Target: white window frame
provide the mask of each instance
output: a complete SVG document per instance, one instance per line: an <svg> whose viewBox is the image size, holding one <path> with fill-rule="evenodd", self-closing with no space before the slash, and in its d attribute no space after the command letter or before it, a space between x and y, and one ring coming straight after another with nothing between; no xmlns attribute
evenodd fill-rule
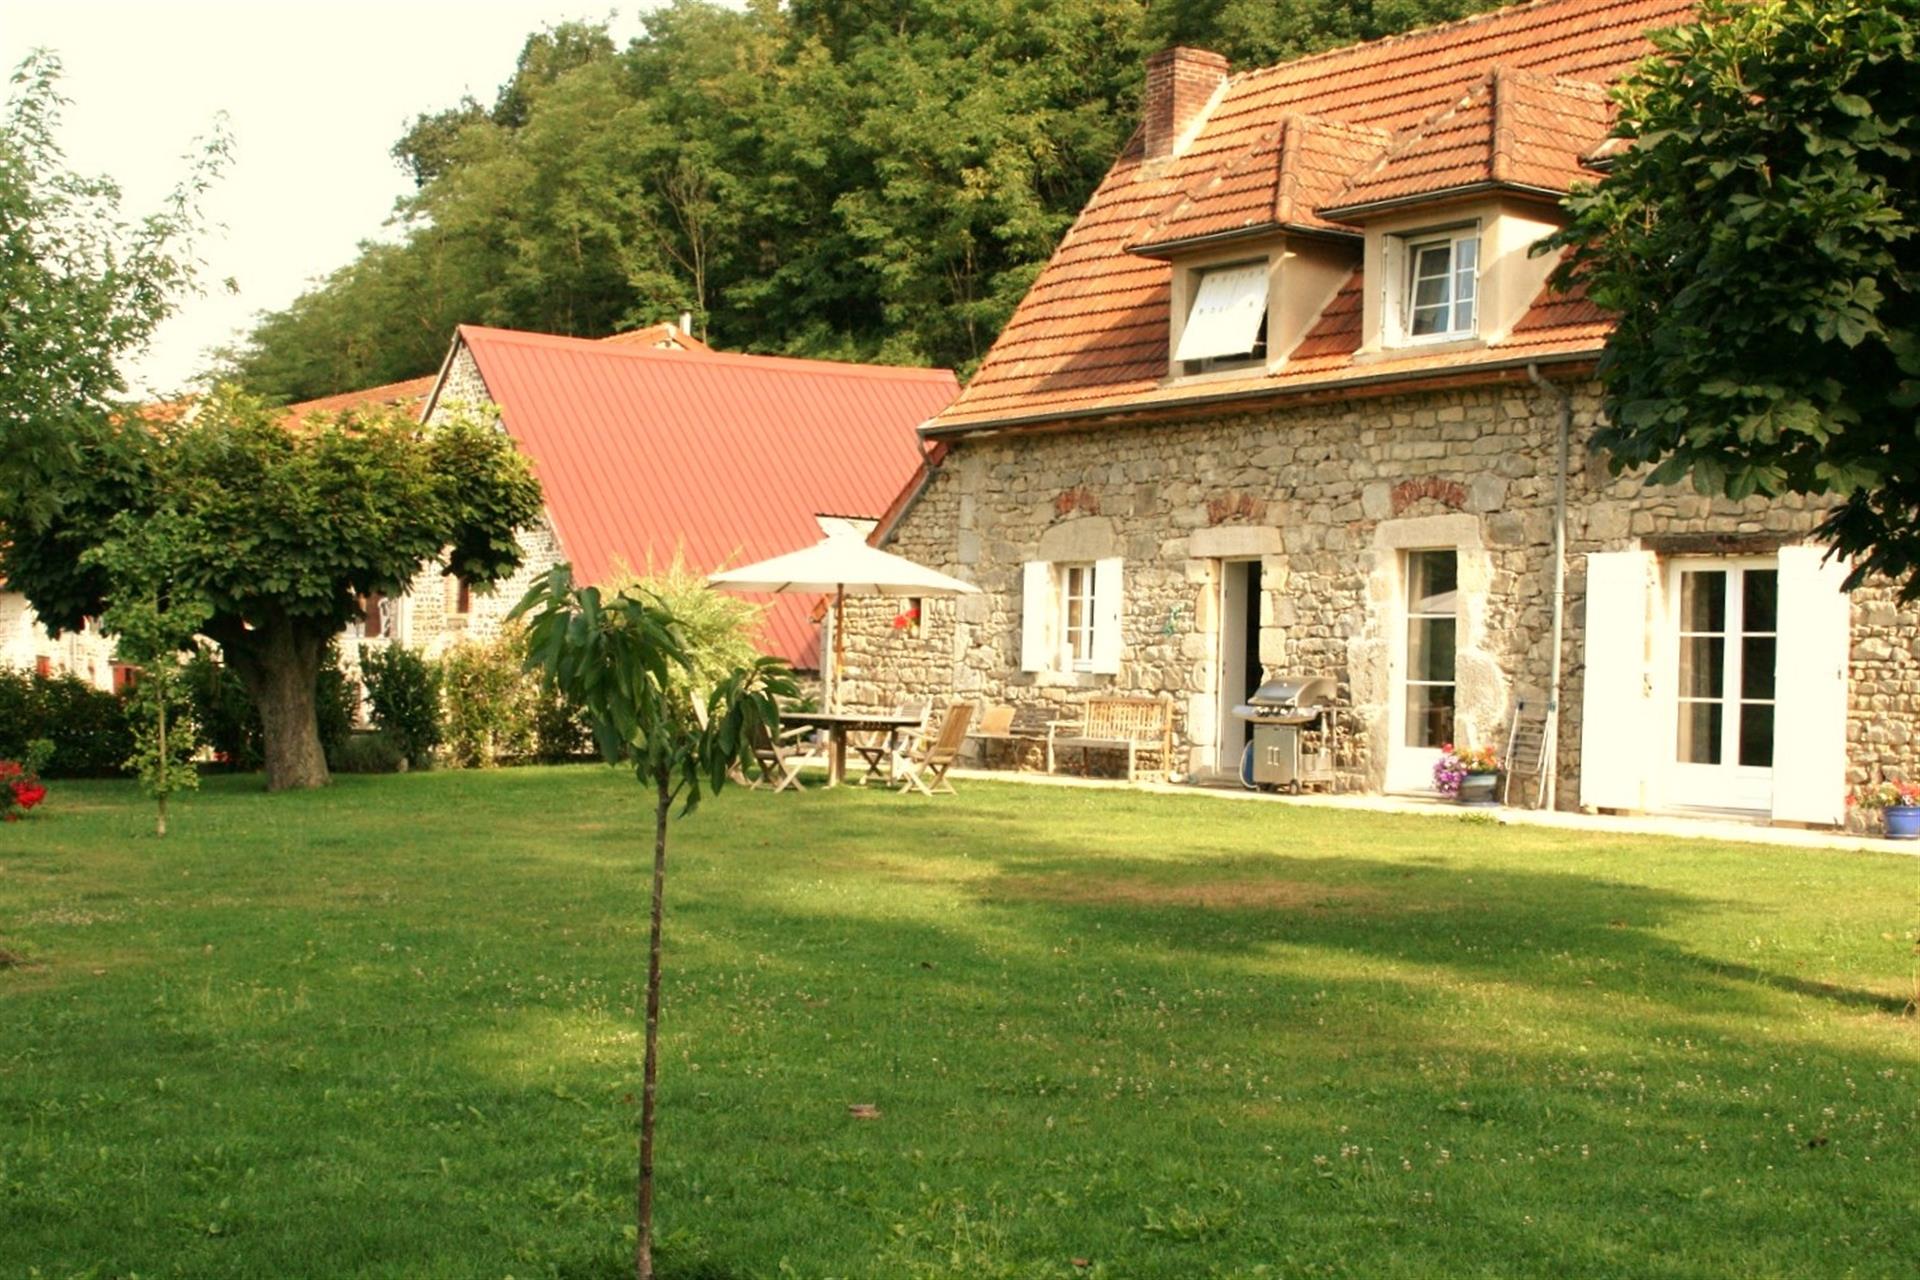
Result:
<svg viewBox="0 0 1920 1280"><path fill-rule="evenodd" d="M1400 260L1393 297L1395 304L1394 330L1401 345L1422 345L1461 341L1479 336L1481 282L1484 268L1482 227L1477 223L1468 226L1396 236ZM1414 312L1430 307L1415 308L1422 253L1441 248L1446 249L1448 269L1439 277L1448 283L1445 305L1448 327L1433 333L1414 334ZM1473 292L1467 301L1472 313L1465 328L1454 324L1460 302L1463 273ZM1461 247L1472 244L1473 266L1464 272L1460 265Z"/></svg>
<svg viewBox="0 0 1920 1280"><path fill-rule="evenodd" d="M1226 370L1257 367L1266 363L1270 349L1272 286L1272 268L1270 259L1262 257L1210 264L1191 268L1188 275L1186 309L1180 331L1174 344L1174 363L1179 372L1188 376ZM1179 351L1186 341L1207 277L1229 272L1251 272L1257 269L1262 281L1260 316L1252 336L1252 345L1245 351L1203 356L1182 356Z"/></svg>
<svg viewBox="0 0 1920 1280"><path fill-rule="evenodd" d="M1119 674L1123 644L1121 623L1124 564L1118 556L1089 560L1027 562L1023 567L1020 667L1023 672L1074 676ZM1077 625L1073 606L1079 604Z"/></svg>
<svg viewBox="0 0 1920 1280"><path fill-rule="evenodd" d="M1060 652L1057 659L1058 670L1091 671L1093 667L1097 565L1092 562L1059 563L1056 567L1056 587L1059 612L1057 633L1061 638ZM1079 607L1076 621L1075 604Z"/></svg>

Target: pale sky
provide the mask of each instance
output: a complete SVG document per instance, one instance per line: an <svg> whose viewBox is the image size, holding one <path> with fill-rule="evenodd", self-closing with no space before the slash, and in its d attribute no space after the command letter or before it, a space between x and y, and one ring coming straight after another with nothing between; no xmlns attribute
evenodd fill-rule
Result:
<svg viewBox="0 0 1920 1280"><path fill-rule="evenodd" d="M609 17L609 0L251 0L0 0L0 59L9 75L33 47L50 47L64 61L63 95L71 100L60 136L73 169L113 177L124 189L123 213L136 218L156 208L186 167L181 158L225 110L234 142L232 165L206 206L218 229L203 244L205 297L189 298L146 353L125 369L134 392L157 395L180 387L205 364L204 351L232 340L258 312L284 307L312 280L350 261L360 240L379 237L396 201L412 182L387 153L416 114L453 105L466 93L489 105L530 32L570 19ZM612 26L618 46L638 34L648 0L623 0ZM239 286L235 295L221 287L228 276Z"/></svg>

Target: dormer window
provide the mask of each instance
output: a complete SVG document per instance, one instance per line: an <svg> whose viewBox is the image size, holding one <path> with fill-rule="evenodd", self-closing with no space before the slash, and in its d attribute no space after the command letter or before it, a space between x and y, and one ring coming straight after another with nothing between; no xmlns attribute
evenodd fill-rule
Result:
<svg viewBox="0 0 1920 1280"><path fill-rule="evenodd" d="M1477 228L1466 234L1453 233L1425 238L1408 237L1406 241L1407 281L1403 313L1406 318L1406 334L1408 341L1432 341L1471 337L1477 332L1477 282L1480 236Z"/></svg>
<svg viewBox="0 0 1920 1280"><path fill-rule="evenodd" d="M1269 267L1264 258L1196 270L1191 291L1192 300L1173 357L1183 372L1191 374L1263 363L1266 359Z"/></svg>

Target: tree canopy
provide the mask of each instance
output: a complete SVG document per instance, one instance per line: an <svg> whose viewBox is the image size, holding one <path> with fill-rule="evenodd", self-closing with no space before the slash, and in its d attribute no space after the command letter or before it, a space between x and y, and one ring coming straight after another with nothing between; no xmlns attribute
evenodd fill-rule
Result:
<svg viewBox="0 0 1920 1280"><path fill-rule="evenodd" d="M1619 132L1633 142L1598 188L1576 197L1563 275L1619 318L1600 368L1611 422L1596 437L1619 468L1649 465L1657 483L1690 478L1706 494L1827 494L1836 499L1820 534L1856 564L1855 583L1874 571L1902 582L1908 598L1920 596L1920 199L1920 0L1707 0L1699 23L1656 36L1661 53L1622 86Z"/></svg>
<svg viewBox="0 0 1920 1280"><path fill-rule="evenodd" d="M478 586L494 583L521 563L514 532L539 514L539 487L509 437L485 423L461 422L426 428L391 410L347 415L292 426L257 399L223 386L200 402L190 422L164 423L123 416L102 433L67 479L65 502L57 515L33 530L17 529L0 551L0 574L27 597L49 628L71 629L108 608L129 585L108 572L96 550L164 512L170 545L167 591L196 598L206 611L197 632L220 645L225 661L241 676L262 713L269 787L316 786L328 780L315 717L315 684L326 645L360 612L363 595L400 593L431 563Z"/></svg>
<svg viewBox="0 0 1920 1280"><path fill-rule="evenodd" d="M642 37L618 50L599 24L568 23L533 35L492 105L469 100L418 117L393 150L419 187L399 208L400 242L373 244L286 309L263 317L230 368L253 391L297 400L422 374L436 368L453 325L467 321L589 337L692 313L699 332L730 349L973 368L1137 123L1145 55L1175 41L1214 48L1246 67L1492 7L1486 0L1316 0L1280 7L1263 0L1149 5L1143 0L756 0L740 10L706 0L679 0L648 15Z"/></svg>

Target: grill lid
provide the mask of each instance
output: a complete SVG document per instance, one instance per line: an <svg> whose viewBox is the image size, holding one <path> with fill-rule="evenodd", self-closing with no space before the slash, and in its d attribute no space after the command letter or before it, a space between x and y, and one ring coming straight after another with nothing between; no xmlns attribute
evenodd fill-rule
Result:
<svg viewBox="0 0 1920 1280"><path fill-rule="evenodd" d="M1336 694L1336 684L1332 679L1321 677L1284 677L1267 681L1251 697L1248 705L1254 708L1288 708L1306 705L1332 704Z"/></svg>

